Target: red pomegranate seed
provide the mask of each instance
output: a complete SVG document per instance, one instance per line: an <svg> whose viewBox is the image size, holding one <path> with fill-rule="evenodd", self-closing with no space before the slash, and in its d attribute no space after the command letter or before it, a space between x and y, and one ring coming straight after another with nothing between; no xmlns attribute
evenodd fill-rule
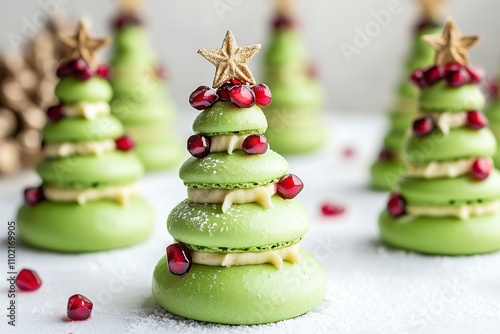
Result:
<svg viewBox="0 0 500 334"><path fill-rule="evenodd" d="M336 216L344 214L346 210L347 209L343 206L330 203L326 203L321 206L321 208L322 214L325 216Z"/></svg>
<svg viewBox="0 0 500 334"><path fill-rule="evenodd" d="M126 14L124 13L119 16L113 20L112 25L114 28L119 29L134 25L141 25L142 23L140 19L135 15L131 14Z"/></svg>
<svg viewBox="0 0 500 334"><path fill-rule="evenodd" d="M25 203L31 206L37 205L37 204L41 202L45 199L42 188L40 187L33 187L29 188L24 189L24 197Z"/></svg>
<svg viewBox="0 0 500 334"><path fill-rule="evenodd" d="M167 256L167 262L169 270L173 275L177 275L181 276L185 274L190 270L192 263L191 254L188 248L183 244L179 243L175 243L168 246L166 250Z"/></svg>
<svg viewBox="0 0 500 334"><path fill-rule="evenodd" d="M167 78L167 69L162 65L160 64L155 67L155 73L157 77L163 80L166 80Z"/></svg>
<svg viewBox="0 0 500 334"><path fill-rule="evenodd" d="M255 103L260 107L265 107L269 105L271 103L272 97L271 91L267 85L261 83L252 87L252 91L254 92L255 96Z"/></svg>
<svg viewBox="0 0 500 334"><path fill-rule="evenodd" d="M444 65L445 70L446 74L450 73L451 72L456 72L463 68L463 65L459 64L461 63L451 63Z"/></svg>
<svg viewBox="0 0 500 334"><path fill-rule="evenodd" d="M405 214L406 210L406 203L403 197L399 194L392 194L388 202L387 207L388 212L391 216L395 217L399 217Z"/></svg>
<svg viewBox="0 0 500 334"><path fill-rule="evenodd" d="M210 152L211 141L210 137L201 135L200 134L196 134L189 137L187 143L187 149L192 156L196 158L203 158L209 154Z"/></svg>
<svg viewBox="0 0 500 334"><path fill-rule="evenodd" d="M413 133L417 136L423 136L427 135L433 131L435 127L433 118L429 116L418 119L413 122Z"/></svg>
<svg viewBox="0 0 500 334"><path fill-rule="evenodd" d="M91 315L93 307L93 303L86 296L79 294L75 294L68 299L67 310L67 315L69 319L76 321L87 320Z"/></svg>
<svg viewBox="0 0 500 334"><path fill-rule="evenodd" d="M484 72L482 69L478 68L473 68L467 67L466 69L470 77L470 82L475 84L480 82L484 77Z"/></svg>
<svg viewBox="0 0 500 334"><path fill-rule="evenodd" d="M190 105L194 108L198 110L202 110L210 107L217 102L217 95L215 91L209 87L205 86L200 86L190 95L189 100Z"/></svg>
<svg viewBox="0 0 500 334"><path fill-rule="evenodd" d="M88 67L85 68L76 72L75 76L80 80L83 81L85 81L91 78L92 76L92 70Z"/></svg>
<svg viewBox="0 0 500 334"><path fill-rule="evenodd" d="M471 78L468 72L465 68L461 67L458 71L452 71L446 74L446 78L447 82L450 87L459 87L463 85L471 82Z"/></svg>
<svg viewBox="0 0 500 334"><path fill-rule="evenodd" d="M423 78L426 84L427 85L431 85L442 79L445 75L445 71L444 67L436 65L435 65L426 70L423 74Z"/></svg>
<svg viewBox="0 0 500 334"><path fill-rule="evenodd" d="M493 168L493 166L490 159L482 157L475 160L472 166L472 175L475 179L479 180L483 180L487 178L490 174Z"/></svg>
<svg viewBox="0 0 500 334"><path fill-rule="evenodd" d="M272 25L274 29L281 29L294 28L296 24L296 23L291 17L287 17L282 15L279 15L273 20Z"/></svg>
<svg viewBox="0 0 500 334"><path fill-rule="evenodd" d="M229 84L233 86L238 85L246 85L247 83L248 82L239 79L233 78L232 77L229 81Z"/></svg>
<svg viewBox="0 0 500 334"><path fill-rule="evenodd" d="M416 86L422 89L425 87L425 81L423 77L423 73L424 73L422 69L417 69L411 74L410 79Z"/></svg>
<svg viewBox="0 0 500 334"><path fill-rule="evenodd" d="M115 140L115 144L117 149L121 151L129 151L134 148L135 144L133 140L133 139L126 135L123 136Z"/></svg>
<svg viewBox="0 0 500 334"><path fill-rule="evenodd" d="M472 110L467 112L467 125L470 127L474 129L480 129L486 126L487 124L487 120L483 113L479 111L475 110Z"/></svg>
<svg viewBox="0 0 500 334"><path fill-rule="evenodd" d="M64 109L62 105L55 105L57 106L52 106L47 109L47 116L48 120L52 122L56 122L60 120L65 117L64 110Z"/></svg>
<svg viewBox="0 0 500 334"><path fill-rule="evenodd" d="M343 149L342 153L345 158L350 158L354 156L356 152L355 152L354 148L350 147L347 147Z"/></svg>
<svg viewBox="0 0 500 334"><path fill-rule="evenodd" d="M231 102L236 106L240 108L248 108L252 107L255 103L255 94L249 86L245 85L237 85L229 88L229 97Z"/></svg>
<svg viewBox="0 0 500 334"><path fill-rule="evenodd" d="M284 199L292 199L298 195L302 191L303 187L303 182L295 175L291 174L287 174L277 182L276 187L276 191L279 196Z"/></svg>
<svg viewBox="0 0 500 334"><path fill-rule="evenodd" d="M96 75L104 79L109 79L111 74L110 66L102 64L104 65L99 65L96 70Z"/></svg>
<svg viewBox="0 0 500 334"><path fill-rule="evenodd" d="M230 100L229 95L229 88L232 87L231 84L227 83L225 83L217 89L217 95L220 101L228 101Z"/></svg>
<svg viewBox="0 0 500 334"><path fill-rule="evenodd" d="M76 74L81 71L89 67L87 63L84 59L80 57L81 58L75 58L61 64L57 70L56 74L60 78L66 77L67 76Z"/></svg>
<svg viewBox="0 0 500 334"><path fill-rule="evenodd" d="M387 150L388 149L383 149L379 154L379 160L382 162L388 162L393 160L394 158L394 157L391 151Z"/></svg>
<svg viewBox="0 0 500 334"><path fill-rule="evenodd" d="M242 144L242 148L245 153L250 154L262 154L266 152L269 146L268 142L265 136L261 134L254 134L247 137L246 137Z"/></svg>
<svg viewBox="0 0 500 334"><path fill-rule="evenodd" d="M42 282L38 275L35 271L28 269L22 269L19 273L16 278L16 284L20 290L27 291L33 291L39 289L42 283Z"/></svg>

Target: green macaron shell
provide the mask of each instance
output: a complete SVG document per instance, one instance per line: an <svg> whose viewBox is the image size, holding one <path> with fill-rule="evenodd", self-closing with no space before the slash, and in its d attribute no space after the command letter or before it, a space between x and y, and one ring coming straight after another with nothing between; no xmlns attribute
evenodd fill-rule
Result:
<svg viewBox="0 0 500 334"><path fill-rule="evenodd" d="M23 205L18 212L17 221L21 238L26 243L34 247L63 252L87 252L107 250L129 246L145 240L154 227L154 216L152 210L148 204L138 196L133 196L124 206L109 200L103 200L91 201L82 206L75 203L63 203L48 201L44 201L34 206Z"/></svg>
<svg viewBox="0 0 500 334"><path fill-rule="evenodd" d="M201 321L237 325L248 325L275 322L295 317L310 311L320 304L326 291L326 276L320 264L304 249L300 249L301 262L294 264L284 261L281 271L268 264L241 266L234 266L230 268L193 264L189 272L183 276L172 275L169 271L165 257L159 261L154 271L152 287L153 295L157 302L169 312L187 318Z"/></svg>
<svg viewBox="0 0 500 334"><path fill-rule="evenodd" d="M272 149L282 154L288 155L304 153L312 151L323 145L326 139L326 132L324 127L319 118L312 117L300 123L294 123L286 125L282 124L275 124L270 122L267 130L265 134Z"/></svg>
<svg viewBox="0 0 500 334"><path fill-rule="evenodd" d="M164 98L162 91L160 95L152 96L146 99L139 101L131 100L127 98L119 99L114 99L111 105L112 112L126 127L127 125L148 124L154 126L154 123L172 123L174 116L174 106L170 103L168 103Z"/></svg>
<svg viewBox="0 0 500 334"><path fill-rule="evenodd" d="M397 128L392 128L390 132L389 131L385 137L384 136L383 146L393 152L402 152L405 148L408 131L408 129L404 129L404 130Z"/></svg>
<svg viewBox="0 0 500 334"><path fill-rule="evenodd" d="M374 189L381 190L390 190L394 189L398 181L402 175L406 172L407 168L405 164L400 160L396 159L392 161L383 161L377 160L371 167L370 174L371 172L371 185Z"/></svg>
<svg viewBox="0 0 500 334"><path fill-rule="evenodd" d="M73 104L81 102L107 102L111 101L113 94L112 89L108 81L99 77L94 76L87 80L86 81L80 80L72 76L61 78L55 89L55 96L64 104Z"/></svg>
<svg viewBox="0 0 500 334"><path fill-rule="evenodd" d="M485 111L485 114L490 122L490 123L495 124L500 124L500 99L492 101L491 101Z"/></svg>
<svg viewBox="0 0 500 334"><path fill-rule="evenodd" d="M211 135L220 134L251 133L264 133L268 125L266 118L260 107L255 105L250 108L239 108L230 102L217 102L211 107L203 111L198 115L193 123L193 132Z"/></svg>
<svg viewBox="0 0 500 334"><path fill-rule="evenodd" d="M411 73L414 69L426 67L432 65L435 56L435 52L421 37L425 35L440 34L442 33L442 28L439 24L435 26L426 27L419 32L414 40L411 52L410 51L411 57L407 60L406 67L410 72L408 78Z"/></svg>
<svg viewBox="0 0 500 334"><path fill-rule="evenodd" d="M73 142L98 141L108 139L115 139L119 137L123 134L124 130L122 125L118 119L111 115L98 117L92 120L88 120L84 118L67 117L57 122L50 122L45 125L42 134L44 141L48 143L53 142Z"/></svg>
<svg viewBox="0 0 500 334"><path fill-rule="evenodd" d="M406 77L403 78L400 83L397 87L397 94L401 97L415 99L417 99L419 94L419 89Z"/></svg>
<svg viewBox="0 0 500 334"><path fill-rule="evenodd" d="M233 204L226 214L222 212L221 204L205 204L195 203L185 200L173 209L167 220L167 227L170 234L178 241L191 245L198 250L211 251L233 252L267 250L281 243L286 243L300 239L309 230L309 222L306 212L300 203L295 200L284 200L277 196L272 196L273 209L267 209L256 203L238 204Z"/></svg>
<svg viewBox="0 0 500 334"><path fill-rule="evenodd" d="M323 101L323 93L318 83L308 78L300 81L295 80L285 81L277 81L269 80L265 82L269 86L272 93L272 101L270 105L264 109L266 116L270 113L284 113L289 114L281 116L284 118L281 122L286 122L286 118L293 123L293 114L311 114L311 112L316 113Z"/></svg>
<svg viewBox="0 0 500 334"><path fill-rule="evenodd" d="M288 170L288 164L286 160L276 152L269 150L263 154L249 155L240 150L238 150L229 155L225 152L212 153L201 159L190 157L182 166L179 173L180 177L188 187L202 189L202 188L209 189L215 188L222 189L231 189L252 188L259 186L267 185L277 179L285 175Z"/></svg>
<svg viewBox="0 0 500 334"><path fill-rule="evenodd" d="M471 110L482 110L485 105L485 97L478 85L474 84L469 84L458 87L452 87L448 86L447 81L443 79L432 85L422 89L419 99L419 105L421 110L426 111L436 111L461 112Z"/></svg>
<svg viewBox="0 0 500 334"><path fill-rule="evenodd" d="M150 123L141 124L143 123L135 124L127 124L125 127L125 133L133 138L136 144L141 143L154 143L162 141L168 141L175 137L175 132L172 128L172 123L168 122L156 122L152 124Z"/></svg>
<svg viewBox="0 0 500 334"><path fill-rule="evenodd" d="M168 168L177 165L185 155L185 152L179 140L172 138L173 139L155 142L137 142L135 147L134 152L141 161L146 171L153 171Z"/></svg>
<svg viewBox="0 0 500 334"><path fill-rule="evenodd" d="M46 184L63 187L87 189L117 185L123 185L132 183L139 179L143 172L143 168L140 162L134 154L130 152L112 151L96 157L88 155L84 156L77 155L62 159L46 159L39 163L36 169L38 173Z"/></svg>
<svg viewBox="0 0 500 334"><path fill-rule="evenodd" d="M466 220L462 220L452 217L438 217L418 216L414 217L404 216L400 218L394 218L385 211L380 215L379 222L379 226L382 239L387 243L396 247L428 254L453 255L468 255L486 253L492 252L500 249L500 212L490 215L472 216Z"/></svg>
<svg viewBox="0 0 500 334"><path fill-rule="evenodd" d="M307 60L307 56L306 49L300 41L300 37L297 31L293 29L281 29L273 34L269 43L269 47L264 56L264 61L266 65L272 68L281 67L301 67Z"/></svg>
<svg viewBox="0 0 500 334"><path fill-rule="evenodd" d="M481 181L475 180L471 175L466 175L454 178L439 178L435 179L407 178L402 179L399 185L400 192L409 204L448 205L476 204L500 199L500 187L497 186L500 184L500 172L494 170L487 179Z"/></svg>
<svg viewBox="0 0 500 334"><path fill-rule="evenodd" d="M144 27L144 26L135 25L124 27L116 30L114 37L114 52L115 56L110 63L114 66L125 63L126 65L143 66L144 63L148 64L147 59L150 63L154 63L154 54L150 45L150 40L148 32Z"/></svg>
<svg viewBox="0 0 500 334"><path fill-rule="evenodd" d="M478 130L463 127L451 130L449 134L444 134L440 131L434 131L430 134L425 136L411 136L408 141L406 148L405 156L410 163L419 164L434 161L445 161L482 156L493 156L496 150L496 139L490 130L486 128Z"/></svg>

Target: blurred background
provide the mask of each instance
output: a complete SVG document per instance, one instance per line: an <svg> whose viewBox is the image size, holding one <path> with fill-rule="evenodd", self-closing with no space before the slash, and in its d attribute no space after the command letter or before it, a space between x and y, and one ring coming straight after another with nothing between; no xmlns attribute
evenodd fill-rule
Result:
<svg viewBox="0 0 500 334"><path fill-rule="evenodd" d="M298 0L304 43L309 47L311 59L317 64L321 80L327 93L325 109L330 111L382 113L389 104L394 86L398 78L409 42L408 38L414 25L418 11L413 0L334 0ZM234 30L239 46L260 43L265 47L268 40L269 23L274 0L144 0L144 13L154 45L162 62L168 68L170 93L180 110L189 109L188 96L197 86L212 83L214 67L196 53L199 48L219 48L226 29ZM110 35L110 19L118 12L115 0L17 0L2 2L0 25L0 46L2 53L16 52L35 30L40 28L48 13L65 16L74 20L83 15L91 19L93 35L97 36ZM495 0L449 0L446 12L454 17L464 34L480 34L483 40L472 50L471 57L473 63L483 66L490 74L495 73L500 65L500 39L498 35L500 2ZM378 32L374 24L376 14L391 7L397 8L397 13L391 15L386 26L378 25ZM356 48L356 35L368 28L374 29L365 45ZM250 66L257 80L261 78L260 65L261 53L251 61ZM355 47L357 52L347 57L341 48L343 44ZM106 59L107 52L102 52L101 59Z"/></svg>

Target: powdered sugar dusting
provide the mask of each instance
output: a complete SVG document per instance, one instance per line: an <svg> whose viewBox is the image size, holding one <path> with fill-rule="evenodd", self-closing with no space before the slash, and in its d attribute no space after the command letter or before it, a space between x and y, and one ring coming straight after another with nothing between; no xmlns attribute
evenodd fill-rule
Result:
<svg viewBox="0 0 500 334"><path fill-rule="evenodd" d="M275 323L261 325L245 326L234 326L208 323L191 320L176 316L160 308L143 310L126 320L129 322L128 333L185 333L200 334L219 333L238 334L249 333L247 334L268 332L289 334L302 333L310 333L314 332L323 333L328 333L333 331L336 327L333 320L334 308L333 294L328 292L322 304L314 310L296 318ZM333 291L329 287L328 291Z"/></svg>

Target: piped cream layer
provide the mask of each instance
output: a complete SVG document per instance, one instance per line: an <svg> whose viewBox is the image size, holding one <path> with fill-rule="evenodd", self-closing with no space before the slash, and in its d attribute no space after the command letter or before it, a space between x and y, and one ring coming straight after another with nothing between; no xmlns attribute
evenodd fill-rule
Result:
<svg viewBox="0 0 500 334"><path fill-rule="evenodd" d="M413 216L428 216L439 217L450 216L457 217L463 220L465 220L472 216L478 215L482 215L494 213L500 210L500 200L499 200L488 203L482 204L477 204L457 206L441 206L419 205L407 205L406 209L408 215Z"/></svg>
<svg viewBox="0 0 500 334"><path fill-rule="evenodd" d="M113 151L116 147L114 140L102 140L104 141L86 142L80 142L72 143L74 142L51 143L46 144L43 149L43 153L45 157L66 157L74 155L95 155L99 156L106 152Z"/></svg>
<svg viewBox="0 0 500 334"><path fill-rule="evenodd" d="M135 183L134 184L122 186L116 186L92 189L78 189L62 188L50 186L43 186L43 192L45 197L51 201L62 202L76 202L82 205L89 201L101 199L111 199L123 205L128 201L130 197L139 193L140 189L139 184Z"/></svg>
<svg viewBox="0 0 500 334"><path fill-rule="evenodd" d="M191 255L193 263L201 264L211 266L218 266L229 267L239 265L253 265L269 263L276 267L277 269L281 269L283 265L283 261L287 261L291 263L299 263L301 259L298 249L300 248L300 244L296 244L285 248L262 252L225 253L214 253L191 251Z"/></svg>
<svg viewBox="0 0 500 334"><path fill-rule="evenodd" d="M248 189L224 190L226 189L198 189L188 188L188 198L191 202L198 203L222 203L222 210L225 214L233 204L238 204L251 203L255 202L266 208L273 208L271 197L276 193L275 184L273 183L265 187L259 187Z"/></svg>

